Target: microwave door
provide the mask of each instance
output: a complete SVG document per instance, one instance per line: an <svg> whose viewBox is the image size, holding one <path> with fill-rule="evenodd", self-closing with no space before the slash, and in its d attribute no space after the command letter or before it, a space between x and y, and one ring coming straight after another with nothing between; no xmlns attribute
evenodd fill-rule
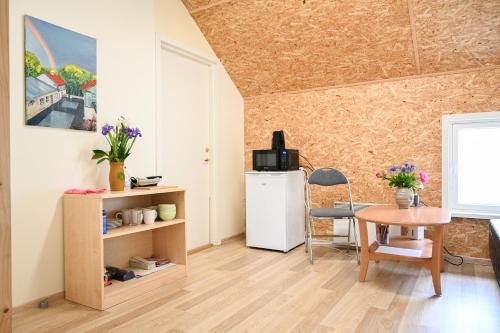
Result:
<svg viewBox="0 0 500 333"><path fill-rule="evenodd" d="M254 154L254 169L258 171L269 171L278 170L278 157L276 151L272 150L269 150L265 151L256 151Z"/></svg>

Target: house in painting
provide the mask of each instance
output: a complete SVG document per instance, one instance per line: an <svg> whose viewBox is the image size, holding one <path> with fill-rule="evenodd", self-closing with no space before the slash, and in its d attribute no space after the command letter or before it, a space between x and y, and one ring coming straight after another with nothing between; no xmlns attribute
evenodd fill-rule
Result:
<svg viewBox="0 0 500 333"><path fill-rule="evenodd" d="M66 84L64 80L58 75L54 73L46 73L39 75L37 78L45 83L50 85L58 90L58 100L62 99L63 97L67 95L66 90Z"/></svg>
<svg viewBox="0 0 500 333"><path fill-rule="evenodd" d="M96 109L96 80L93 80L88 82L82 86L83 96L84 94L84 106L87 108L91 108Z"/></svg>
<svg viewBox="0 0 500 333"><path fill-rule="evenodd" d="M58 89L52 86L37 78L33 77L26 77L26 121L32 118L41 112L50 107L59 100L59 93Z"/></svg>

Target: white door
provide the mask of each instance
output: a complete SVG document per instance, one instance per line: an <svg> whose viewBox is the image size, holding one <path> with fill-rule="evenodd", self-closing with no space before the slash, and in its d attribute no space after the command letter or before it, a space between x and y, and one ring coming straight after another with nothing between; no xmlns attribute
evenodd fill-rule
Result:
<svg viewBox="0 0 500 333"><path fill-rule="evenodd" d="M158 99L159 109L157 113L157 173L163 176L165 183L178 185L186 188L187 249L194 249L210 243L209 176L209 136L211 97L211 72L210 65L166 47L162 46L159 57L159 76Z"/></svg>

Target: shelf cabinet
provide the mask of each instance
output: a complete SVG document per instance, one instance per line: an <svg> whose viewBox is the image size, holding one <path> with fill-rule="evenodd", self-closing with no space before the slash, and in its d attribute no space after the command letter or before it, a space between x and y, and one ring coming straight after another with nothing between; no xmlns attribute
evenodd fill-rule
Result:
<svg viewBox="0 0 500 333"><path fill-rule="evenodd" d="M175 187L162 189L134 190L85 195L64 195L64 228L65 296L68 300L100 310L106 309L135 297L141 297L146 292L173 283L186 276L186 248L185 189ZM109 217L113 217L120 209L146 207L163 203L176 204L177 216L173 221L157 221L151 225L125 226L109 230L107 234L102 234L102 210L106 209ZM112 284L105 287L103 282L105 266L109 265L126 269L130 257L135 256L148 257L152 255L168 259L176 264L176 266L142 277L123 282L112 280Z"/></svg>

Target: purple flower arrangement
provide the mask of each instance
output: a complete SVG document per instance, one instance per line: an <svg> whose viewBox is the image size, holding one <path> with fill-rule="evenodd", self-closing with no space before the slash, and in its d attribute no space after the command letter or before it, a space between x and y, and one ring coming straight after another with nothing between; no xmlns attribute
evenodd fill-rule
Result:
<svg viewBox="0 0 500 333"><path fill-rule="evenodd" d="M106 139L110 146L109 152L97 149L93 151L92 159L96 159L98 164L106 160L113 162L124 162L131 153L131 150L137 138L143 136L139 128L130 127L123 117L121 117L116 125L105 124L102 128L101 133Z"/></svg>
<svg viewBox="0 0 500 333"><path fill-rule="evenodd" d="M429 183L429 177L426 171L419 171L417 174L417 166L409 162L405 162L400 165L401 166L395 165L392 166L386 170L380 171L376 173L376 177L385 180L389 181L389 186L396 188L410 188L415 191L418 189L423 189L425 184Z"/></svg>

